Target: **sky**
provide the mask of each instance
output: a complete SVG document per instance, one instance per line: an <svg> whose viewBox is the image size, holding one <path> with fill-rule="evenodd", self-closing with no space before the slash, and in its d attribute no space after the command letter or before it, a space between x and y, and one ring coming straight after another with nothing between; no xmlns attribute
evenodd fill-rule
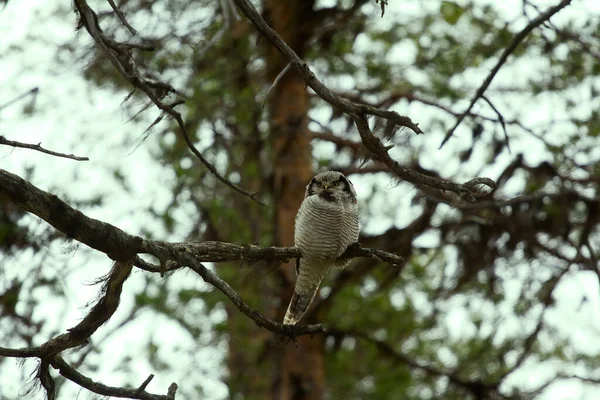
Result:
<svg viewBox="0 0 600 400"><path fill-rule="evenodd" d="M35 167L31 183L68 200L83 200L95 195L102 195L105 206L81 208L87 215L115 225L131 234L149 231L159 238L176 241L185 236L192 226L183 213L174 216L177 222L175 232L168 234L160 222L149 218L144 209L151 205L158 209L164 208L171 199L167 189L174 174L154 161L152 153L158 150L156 140L142 140L145 128L159 115L155 109L142 114L141 120L130 121L122 102L127 93L115 91L112 87L94 87L81 76L85 65L80 61L56 62L69 56L67 52L55 53L59 43L88 43L87 32L74 32L75 18L73 13L56 16L56 2L38 0L22 1L10 0L0 13L0 105L35 87L40 88L33 105L30 97L0 111L0 134L12 140L41 144L49 149L89 157L91 161L81 162L53 157L29 150L0 147L0 167L23 177L28 167ZM110 350L102 355L102 362L92 356L90 360L101 365L98 371L81 371L109 385L141 383L153 370L147 362L139 360L131 370L117 370L119 360L110 354L135 357L151 341L157 344L160 357L179 357L182 367L196 373L208 399L226 399L227 390L221 379L224 372L220 366L227 346L222 342L215 343L207 323L200 338L190 337L169 319L143 312L116 335L109 334L130 316L135 294L145 287L146 275L136 271L125 287L127 294L113 319L98 331L98 341L107 336L101 345ZM106 257L64 244L48 248L41 254L24 254L14 261L0 266L0 292L13 277L24 278L19 263L30 263L43 257L52 275L64 265L73 266L65 282L67 299L49 298L49 294L40 291L31 294L45 301L34 316L41 319L60 309L65 311L49 321L38 337L40 343L53 332L62 331L76 324L85 313L85 305L94 300L98 289L89 283L109 272L110 264ZM557 305L546 317L550 324L564 327L563 333L574 346L594 354L599 354L600 305L598 282L590 273L571 274L557 289ZM460 141L451 142L444 153L435 151L442 137L412 139L411 143L432 155L421 159L424 167L447 163L446 172L451 176L457 169L456 152L461 148ZM15 360L0 366L0 398L15 399L15 393L24 394L27 388L22 385L35 364L30 360L23 367ZM408 209L411 197L382 177L359 177L355 182L360 198L367 198L373 184L390 189L375 204L396 204L399 210ZM541 399L595 399L600 393L573 380L549 387ZM553 373L553 365L532 362L510 378L512 384L533 388ZM474 328L468 320L464 304L458 300L448 305L448 326L456 327L451 333L459 336L472 334ZM600 14L600 1L577 1L553 20L557 23L571 15ZM164 393L171 382L178 379L181 371L159 373L148 387L151 392ZM516 139L513 146L530 148L528 162L535 164L544 158L540 143L530 139ZM186 273L182 279L171 279L172 286L208 290L200 278ZM551 98L528 116L530 121L544 121L557 109ZM392 222L388 219L360 222L366 232L377 232L387 228ZM520 14L520 1L503 1L503 9L508 17ZM201 317L204 311L202 303L193 303L186 312L186 318ZM398 112L422 116L430 112L412 103ZM125 184L120 185L110 178L114 168L125 167ZM514 282L506 284L507 293L516 296L522 277L514 277ZM463 171L466 176L476 172L496 176L501 164L484 171L471 170ZM401 226L411 219L409 215L399 213L391 220ZM403 13L417 12L416 1L404 3ZM495 83L499 84L515 78L502 71ZM209 315L211 324L224 319L222 311ZM74 385L60 397L66 399L79 391ZM485 76L484 69L471 77L479 83ZM394 18L393 0L386 11L387 18ZM400 46L395 50L406 56L410 54L410 48ZM515 330L523 327L508 324L501 329ZM539 1L539 6L554 5L555 1ZM40 398L41 394L27 394L23 398ZM581 307L582 294L588 298L588 303ZM508 316L513 311L508 307L500 311ZM33 107L31 114L23 114L25 107ZM325 146L314 151L329 152ZM431 7L437 7L437 2L430 1ZM406 185L400 186L407 190L415 190ZM344 84L325 80L327 84ZM424 238L430 244L436 239Z"/></svg>

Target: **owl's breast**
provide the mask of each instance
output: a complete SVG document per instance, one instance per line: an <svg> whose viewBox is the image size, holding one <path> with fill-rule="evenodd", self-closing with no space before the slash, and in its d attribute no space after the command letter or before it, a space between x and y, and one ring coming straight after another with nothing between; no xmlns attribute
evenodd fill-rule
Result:
<svg viewBox="0 0 600 400"><path fill-rule="evenodd" d="M305 258L322 260L331 259L336 259L346 248L351 243L346 243L355 234L346 232L350 223L347 221L348 217L348 213L341 200L337 199L333 201L322 199L317 196L309 196L304 201L301 206L296 219L295 232L295 244L300 250Z"/></svg>

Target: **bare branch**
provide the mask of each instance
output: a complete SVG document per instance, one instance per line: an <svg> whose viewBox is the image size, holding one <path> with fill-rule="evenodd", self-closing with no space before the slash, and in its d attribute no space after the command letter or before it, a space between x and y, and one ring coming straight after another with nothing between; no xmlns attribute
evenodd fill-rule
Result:
<svg viewBox="0 0 600 400"><path fill-rule="evenodd" d="M294 247L261 247L254 245L244 244L244 245L222 242L208 241L197 243L185 242L187 243L179 243L157 242L153 241L152 243L158 243L162 246L169 247L176 251L186 252L192 254L199 262L219 262L240 260L250 264L260 261L273 261L286 262L293 258L302 258L301 253ZM395 254L376 249L362 248L357 244L348 248L340 257L340 259L359 258L371 258L394 265L402 265L406 262L403 258Z"/></svg>
<svg viewBox="0 0 600 400"><path fill-rule="evenodd" d="M33 95L33 100L34 102L35 98L39 91L39 87L35 87L25 92L10 100L6 103L0 105L0 111L1 111L11 105L18 101L31 95Z"/></svg>
<svg viewBox="0 0 600 400"><path fill-rule="evenodd" d="M504 133L506 146L508 150L509 153L511 153L509 139L506 127L506 124L503 116L489 99L484 94L480 97L488 104L496 114L498 116L498 120L500 123Z"/></svg>
<svg viewBox="0 0 600 400"><path fill-rule="evenodd" d="M122 23L134 36L137 35L137 31L128 23L123 14L118 8L116 4L115 4L113 0L107 0L113 10L116 14L119 19Z"/></svg>
<svg viewBox="0 0 600 400"><path fill-rule="evenodd" d="M353 117L358 130L365 146L373 155L375 159L383 163L398 177L416 185L424 185L443 190L448 190L454 192L462 199L471 203L476 203L476 195L475 186L478 184L483 184L488 186L493 189L497 186L494 181L488 178L477 178L462 184L452 182L435 177L422 174L416 171L401 165L390 157L385 146L381 142L370 130L366 121L361 116L355 115Z"/></svg>
<svg viewBox="0 0 600 400"><path fill-rule="evenodd" d="M175 399L175 392L177 389L177 385L173 383L171 386L175 385L173 393L170 387L167 395L159 395L146 392L145 388L153 376L152 374L138 389L132 388L111 387L95 381L83 375L68 364L65 360L60 357L56 357L51 361L51 365L65 378L92 392L100 395L121 398L137 399L142 400L171 400Z"/></svg>
<svg viewBox="0 0 600 400"><path fill-rule="evenodd" d="M302 335L312 335L326 332L322 324L308 325L286 325L272 320L266 317L259 312L252 309L227 283L197 261L190 255L184 255L182 257L187 265L201 276L206 282L211 284L224 293L239 310L255 322L259 327L263 327L272 332L293 338Z"/></svg>
<svg viewBox="0 0 600 400"><path fill-rule="evenodd" d="M405 126L419 134L424 132L410 118L400 115L393 111L381 110L365 104L360 104L354 103L337 95L323 84L314 74L307 65L271 27L270 28L254 7L248 0L233 0L246 16L254 25L261 34L270 42L287 58L294 69L319 96L333 106L348 114L369 115L375 115L388 120L400 126Z"/></svg>
<svg viewBox="0 0 600 400"><path fill-rule="evenodd" d="M381 12L382 19L385 13L385 8L388 4L388 0L375 0L377 1L375 2L380 4Z"/></svg>
<svg viewBox="0 0 600 400"><path fill-rule="evenodd" d="M543 23L549 20L552 16L571 3L571 0L562 0L559 4L549 9L530 22L527 26L516 35L514 37L512 41L502 54L497 62L475 94L466 110L460 115L455 124L446 134L440 146L440 148L446 143L463 120L470 112L472 108L477 101L485 92L500 69L520 43L525 39L530 32Z"/></svg>
<svg viewBox="0 0 600 400"><path fill-rule="evenodd" d="M72 154L66 154L52 151L41 147L41 143L38 143L37 145L8 140L3 136L0 135L0 145L4 145L11 146L17 148L23 148L35 150L40 152L59 157L71 159L78 161L87 161L90 159L87 157L79 157Z"/></svg>
<svg viewBox="0 0 600 400"><path fill-rule="evenodd" d="M363 143L344 138L337 136L332 133L311 132L312 139L316 139L326 141L333 143L339 146L350 148L352 151L357 152Z"/></svg>
<svg viewBox="0 0 600 400"><path fill-rule="evenodd" d="M291 63L288 63L284 69L278 74L273 83L269 88L262 102L262 108L264 108L266 102L271 92L277 85L283 76L288 72L291 67Z"/></svg>
<svg viewBox="0 0 600 400"><path fill-rule="evenodd" d="M38 349L36 348L25 348L15 349L0 347L0 356L3 357L26 358L37 357Z"/></svg>
<svg viewBox="0 0 600 400"><path fill-rule="evenodd" d="M153 373L152 375L151 373L145 381L144 379L144 381L137 390L138 393L141 392L145 391L146 387L147 387L154 377Z"/></svg>
<svg viewBox="0 0 600 400"><path fill-rule="evenodd" d="M172 104L164 103L161 99L168 94L177 92L170 84L142 77L131 54L131 48L139 48L143 45L120 43L106 37L98 24L97 14L91 9L85 0L74 0L75 6L81 17L81 22L85 27L96 43L107 56L122 76L135 87L143 91L157 107L175 119L186 143L192 152L217 179L234 190L246 196L259 203L265 205L256 198L256 193L251 193L222 176L210 162L200 153L191 140L181 114L174 109L175 105L183 103L179 100ZM151 46L142 49L151 50Z"/></svg>
<svg viewBox="0 0 600 400"><path fill-rule="evenodd" d="M40 381L41 385L46 392L46 396L47 400L56 400L56 388L55 383L49 371L49 362L45 359L41 359L38 371L37 377Z"/></svg>

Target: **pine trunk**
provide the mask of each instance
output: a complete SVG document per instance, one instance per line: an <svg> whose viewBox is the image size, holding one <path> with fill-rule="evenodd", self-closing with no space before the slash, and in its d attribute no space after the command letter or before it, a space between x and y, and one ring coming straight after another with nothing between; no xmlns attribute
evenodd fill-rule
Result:
<svg viewBox="0 0 600 400"><path fill-rule="evenodd" d="M304 196L305 187L312 177L310 137L308 127L309 98L305 82L292 71L288 71L273 91L270 98L271 134L271 142L273 151L275 216L274 227L276 245L285 246L293 245L294 225L295 216ZM282 347L276 346L270 349L273 366L272 400L321 400L324 389L324 364L323 360L324 342L322 336L312 338L302 335L296 346L290 343ZM265 0L264 4L265 16L268 22L302 58L304 48L310 35L304 30L313 10L313 2L302 0L281 1L277 0ZM294 262L282 266L278 306L275 313L278 319L282 320L293 291L295 281ZM267 58L268 78L272 83L288 62L267 42Z"/></svg>

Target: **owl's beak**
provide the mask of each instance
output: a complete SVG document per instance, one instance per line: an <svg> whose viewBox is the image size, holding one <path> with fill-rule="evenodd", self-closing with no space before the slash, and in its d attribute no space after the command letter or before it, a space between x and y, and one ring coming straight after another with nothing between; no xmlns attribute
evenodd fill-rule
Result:
<svg viewBox="0 0 600 400"><path fill-rule="evenodd" d="M329 184L328 183L324 183L323 186L322 186L325 191L327 191L329 187Z"/></svg>

